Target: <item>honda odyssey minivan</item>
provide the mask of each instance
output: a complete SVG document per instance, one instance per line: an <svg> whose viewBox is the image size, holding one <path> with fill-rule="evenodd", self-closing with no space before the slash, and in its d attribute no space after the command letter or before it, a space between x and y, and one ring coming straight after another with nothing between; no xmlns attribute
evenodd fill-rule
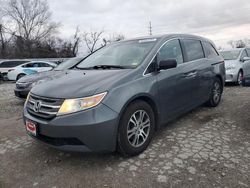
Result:
<svg viewBox="0 0 250 188"><path fill-rule="evenodd" d="M94 53L78 64L75 70L69 70L55 79L40 84L32 88L24 107L24 122L29 135L53 147L64 150L90 152L109 152L118 151L124 155L129 156L137 155L145 150L149 144L154 134L161 126L183 114L205 103L212 108L220 104L225 78L225 71L224 60L218 53L212 41L201 37L191 35L171 34L172 35L153 36L122 41L111 44Z"/></svg>

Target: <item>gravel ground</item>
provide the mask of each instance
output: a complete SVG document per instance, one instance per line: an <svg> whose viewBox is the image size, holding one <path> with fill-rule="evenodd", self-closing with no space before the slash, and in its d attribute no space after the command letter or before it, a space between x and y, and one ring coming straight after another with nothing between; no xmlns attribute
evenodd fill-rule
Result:
<svg viewBox="0 0 250 188"><path fill-rule="evenodd" d="M0 84L0 187L48 187L52 188L67 187L188 187L192 188L199 187L250 187L250 88L244 87L226 87L222 102L220 106L216 108L211 108L201 107L181 117L165 126L156 135L148 149L142 154L136 157L130 158L123 158L117 154L89 154L64 152L53 149L35 141L27 136L22 121L22 105L24 104L13 96L13 92L14 84Z"/></svg>

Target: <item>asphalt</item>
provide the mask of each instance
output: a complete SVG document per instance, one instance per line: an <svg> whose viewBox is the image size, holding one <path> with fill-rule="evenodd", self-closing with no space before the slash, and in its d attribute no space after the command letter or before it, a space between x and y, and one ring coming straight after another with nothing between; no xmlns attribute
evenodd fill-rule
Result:
<svg viewBox="0 0 250 188"><path fill-rule="evenodd" d="M0 187L20 187L24 188L33 187L53 188L70 187L179 187L188 187L192 188L201 187L250 187L250 87L246 87L230 86L226 87L220 107L214 108L209 108L202 106L186 114L171 122L161 129L155 136L153 141L145 152L138 156L131 158L123 158L118 153L105 154L75 153L58 151L34 140L27 136L22 120L22 112L23 102L15 98L13 94L14 84L9 83L7 84L0 84Z"/></svg>

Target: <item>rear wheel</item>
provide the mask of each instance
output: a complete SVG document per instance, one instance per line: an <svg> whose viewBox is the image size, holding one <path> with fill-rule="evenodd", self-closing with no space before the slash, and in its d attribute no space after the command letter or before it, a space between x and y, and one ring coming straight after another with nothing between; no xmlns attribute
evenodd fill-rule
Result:
<svg viewBox="0 0 250 188"><path fill-rule="evenodd" d="M240 70L237 77L237 81L236 84L238 85L242 85L243 83L243 79L244 75L243 77L243 72L244 71Z"/></svg>
<svg viewBox="0 0 250 188"><path fill-rule="evenodd" d="M213 85L210 95L210 97L206 104L208 104L206 105L210 107L214 107L218 106L221 100L222 93L223 91L223 87L222 83L220 79L216 77L213 83Z"/></svg>
<svg viewBox="0 0 250 188"><path fill-rule="evenodd" d="M19 79L25 76L25 74L21 73L23 74L20 74L18 75L16 80L18 81Z"/></svg>
<svg viewBox="0 0 250 188"><path fill-rule="evenodd" d="M155 128L155 120L154 113L152 109L149 104L143 101L139 101L132 102L126 109L121 119L118 132L118 151L125 156L132 156L137 155L143 152L148 146L153 136L153 135Z"/></svg>

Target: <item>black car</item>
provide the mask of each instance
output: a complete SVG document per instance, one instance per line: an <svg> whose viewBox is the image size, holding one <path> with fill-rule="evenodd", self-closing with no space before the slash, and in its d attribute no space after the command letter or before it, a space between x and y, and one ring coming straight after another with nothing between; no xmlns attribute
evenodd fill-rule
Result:
<svg viewBox="0 0 250 188"><path fill-rule="evenodd" d="M25 76L20 79L16 82L16 87L14 90L15 96L22 99L25 99L32 88L34 86L40 83L50 80L59 76L62 74L65 74L65 70L71 69L79 63L85 58L83 57L74 57L76 58L72 58L62 63L52 70L50 71L42 72L35 74Z"/></svg>

